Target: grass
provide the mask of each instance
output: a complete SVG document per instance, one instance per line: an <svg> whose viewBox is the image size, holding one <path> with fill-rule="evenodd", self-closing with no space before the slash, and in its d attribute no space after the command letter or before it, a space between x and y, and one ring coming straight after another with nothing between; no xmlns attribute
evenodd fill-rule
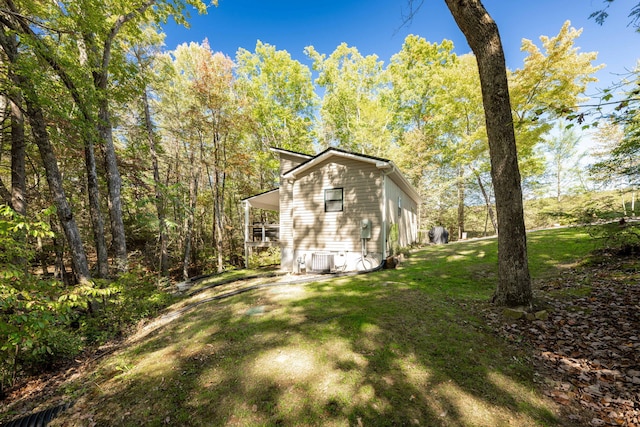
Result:
<svg viewBox="0 0 640 427"><path fill-rule="evenodd" d="M534 373L527 352L509 345L495 335L485 323L481 314L494 289L497 271L497 241L481 240L426 248L415 252L398 270L385 270L372 274L336 278L310 284L273 286L185 309L187 300L180 303L183 310L143 329L129 339L129 344L102 362L88 376L69 382L64 389L67 397L75 399L77 404L52 425L96 425L287 426L406 425L453 426L562 425L556 406L534 388ZM580 228L566 228L529 234L530 266L534 279L557 274L580 261L592 248L590 237ZM221 291L212 287L192 298L202 298Z"/></svg>

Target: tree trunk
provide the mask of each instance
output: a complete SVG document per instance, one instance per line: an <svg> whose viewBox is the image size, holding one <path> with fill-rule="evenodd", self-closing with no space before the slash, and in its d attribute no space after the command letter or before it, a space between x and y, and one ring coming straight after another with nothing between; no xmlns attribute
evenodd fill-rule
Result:
<svg viewBox="0 0 640 427"><path fill-rule="evenodd" d="M558 203L560 202L561 198L561 180L562 166L560 161L559 160L556 164L556 199Z"/></svg>
<svg viewBox="0 0 640 427"><path fill-rule="evenodd" d="M11 116L11 205L14 211L25 217L27 211L26 192L25 155L26 150L24 126L24 119L21 106L17 100L10 100Z"/></svg>
<svg viewBox="0 0 640 427"><path fill-rule="evenodd" d="M115 267L118 272L125 272L127 269L127 258L126 239L124 227L122 211L121 188L121 177L119 171L113 140L108 101L106 98L106 93L102 92L99 96L103 97L99 102L99 110L98 129L103 145L103 150L107 182L108 194L108 204L110 216L111 231L113 240L112 244L114 249L115 257Z"/></svg>
<svg viewBox="0 0 640 427"><path fill-rule="evenodd" d="M486 204L487 210L487 218L490 219L495 233L497 233L498 230L495 216L493 211L491 202L480 176L480 174L476 171L474 171L477 181ZM486 234L486 225L485 227L485 236Z"/></svg>
<svg viewBox="0 0 640 427"><path fill-rule="evenodd" d="M70 207L62 183L62 178L58 167L57 160L50 141L43 112L37 100L36 90L24 75L14 74L13 82L22 92L27 109L26 111L35 143L38 147L45 170L50 191L57 209L57 213L71 251L71 255L76 277L79 282L87 281L91 278L81 236ZM13 48L15 39L2 31L0 35L0 43L10 63L15 65L18 61L18 50Z"/></svg>
<svg viewBox="0 0 640 427"><path fill-rule="evenodd" d="M26 191L25 158L26 147L25 142L24 119L21 107L17 101L10 101L11 115L11 205L14 211L25 218L27 211ZM26 272L28 268L28 260L23 257L16 257L14 262L22 268ZM15 239L23 244L26 242L26 230L22 229L16 232Z"/></svg>
<svg viewBox="0 0 640 427"><path fill-rule="evenodd" d="M491 162L491 172L495 193L498 228L498 285L492 300L497 304L510 306L530 305L532 300L531 283L528 265L520 173L518 168L515 138L508 87L504 54L497 26L479 0L445 0L458 26L464 34L478 62Z"/></svg>
<svg viewBox="0 0 640 427"><path fill-rule="evenodd" d="M109 275L108 266L108 256L105 237L104 222L100 206L100 199L94 147L92 137L85 135L85 164L87 172L87 180L88 196L90 208L90 215L92 223L97 259L97 277L104 278Z"/></svg>
<svg viewBox="0 0 640 427"><path fill-rule="evenodd" d="M160 250L159 263L159 269L161 277L168 277L168 258L166 224L165 204L163 194L161 188L158 159L155 137L150 111L147 91L144 88L143 95L143 103L145 123L149 144L152 163L155 195L155 203L158 220L158 234Z"/></svg>
<svg viewBox="0 0 640 427"><path fill-rule="evenodd" d="M57 209L57 213L70 249L74 270L79 282L87 281L91 278L81 236L65 194L62 184L62 178L57 164L57 160L49 139L43 112L31 97L26 95L27 113L34 138L39 150L46 173L48 184ZM31 91L30 95L35 98L35 91Z"/></svg>
<svg viewBox="0 0 640 427"><path fill-rule="evenodd" d="M458 199L458 240L461 240L463 238L463 234L465 230L465 205L464 207L465 195L464 172L463 167L460 167L458 173L457 185Z"/></svg>
<svg viewBox="0 0 640 427"><path fill-rule="evenodd" d="M85 148L85 165L87 173L87 185L90 215L94 238L94 243L96 250L97 264L96 268L97 272L97 277L104 278L109 276L108 254L105 235L104 220L100 204L100 195L95 154L95 144L94 146L95 133L85 129L83 132L83 136ZM67 86L81 111L83 119L88 123L92 122L90 114L80 97L78 92L72 84L69 78ZM77 43L81 66L87 67L87 62L88 54L84 40L94 36L85 34L84 39L80 38Z"/></svg>
<svg viewBox="0 0 640 427"><path fill-rule="evenodd" d="M214 157L215 165L214 170L216 194L214 208L216 217L215 219L217 232L216 237L217 271L219 273L224 271L223 249L224 237L223 232L224 220L223 222L226 175L224 171L226 164L226 143L220 135L216 133L214 137L215 141Z"/></svg>
<svg viewBox="0 0 640 427"><path fill-rule="evenodd" d="M184 240L183 277L185 280L189 278L189 267L191 263L193 242L193 230L195 219L195 212L197 205L197 200L199 173L199 165L195 165L195 153L192 146L189 158L190 162L189 175L189 197L188 210L185 215L184 228L185 235Z"/></svg>

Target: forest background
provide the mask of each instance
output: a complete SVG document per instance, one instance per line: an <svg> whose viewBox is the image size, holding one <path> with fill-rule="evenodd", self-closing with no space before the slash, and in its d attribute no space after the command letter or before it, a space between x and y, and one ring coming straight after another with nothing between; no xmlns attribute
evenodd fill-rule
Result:
<svg viewBox="0 0 640 427"><path fill-rule="evenodd" d="M433 42L410 34L388 63L343 42L327 55L310 45L304 49L311 67L272 45L258 41L253 51L241 48L233 58L216 51L207 40L180 45L168 52L163 46L162 24L169 18L185 24L187 7L204 12L206 5L196 0L182 2L115 0L47 3L5 0L0 9L0 44L2 59L2 128L0 144L0 230L3 331L3 385L15 378L18 368L80 347L63 327L70 325L99 333L95 324L78 322L78 310L100 311L95 298L115 298L143 283L159 290L174 279L243 266L243 198L278 186L278 166L269 146L312 154L330 146L393 160L423 196L421 229L444 224L456 238L493 234L496 230L484 119L476 61L472 55L457 55L452 41ZM526 200L539 206L526 217L529 228L594 220L606 216L635 215L635 192L638 174L638 69L621 77L620 85L607 88L589 101L586 90L600 68L596 53L579 50L580 31L567 22L553 35L522 41L523 66L508 72L520 167ZM586 168L581 160L579 129L592 128L599 148L591 152L592 167ZM278 222L274 212L255 212L254 222ZM273 262L277 254L263 253L256 263Z"/></svg>

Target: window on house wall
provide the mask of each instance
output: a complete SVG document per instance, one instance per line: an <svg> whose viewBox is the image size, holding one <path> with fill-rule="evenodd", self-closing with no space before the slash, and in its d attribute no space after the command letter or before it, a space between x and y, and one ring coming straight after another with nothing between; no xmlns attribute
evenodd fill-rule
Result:
<svg viewBox="0 0 640 427"><path fill-rule="evenodd" d="M400 218L402 213L402 200L401 196L398 196L398 205L397 203L398 209L398 218Z"/></svg>
<svg viewBox="0 0 640 427"><path fill-rule="evenodd" d="M332 189L325 189L324 197L325 203L325 212L343 212L343 188L334 188Z"/></svg>

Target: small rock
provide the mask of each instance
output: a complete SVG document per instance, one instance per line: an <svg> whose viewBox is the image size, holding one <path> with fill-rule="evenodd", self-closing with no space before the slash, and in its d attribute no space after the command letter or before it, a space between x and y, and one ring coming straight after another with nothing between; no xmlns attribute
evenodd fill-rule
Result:
<svg viewBox="0 0 640 427"><path fill-rule="evenodd" d="M511 319L515 320L520 319L525 315L524 311L523 311L519 309L509 308L505 308L503 312L503 315L508 318Z"/></svg>
<svg viewBox="0 0 640 427"><path fill-rule="evenodd" d="M544 321L548 320L549 316L548 312L546 310L542 310L535 313L535 319Z"/></svg>

